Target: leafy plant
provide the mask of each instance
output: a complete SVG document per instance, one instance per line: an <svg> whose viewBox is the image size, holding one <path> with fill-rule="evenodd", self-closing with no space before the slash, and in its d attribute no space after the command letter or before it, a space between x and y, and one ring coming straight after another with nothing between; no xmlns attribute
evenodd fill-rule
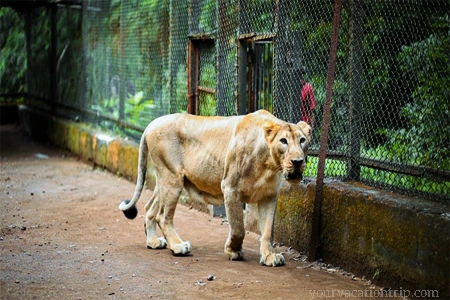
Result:
<svg viewBox="0 0 450 300"><path fill-rule="evenodd" d="M15 11L11 8L2 7L0 10L0 26L2 33L0 36L0 55L3 59L0 59L0 93L9 93L26 92L26 66L27 60L25 48L25 32L22 30L23 26L23 18Z"/></svg>
<svg viewBox="0 0 450 300"><path fill-rule="evenodd" d="M146 126L149 121L149 116L151 112L155 105L153 100L144 100L144 92L140 91L134 95L130 95L126 102L125 107L125 114L127 121L133 124L142 126Z"/></svg>
<svg viewBox="0 0 450 300"><path fill-rule="evenodd" d="M119 115L118 106L119 108L119 99L117 99L113 97L112 97L108 99L105 99L98 104L94 105L92 105L92 109L98 112L99 114L108 116L115 119L118 119Z"/></svg>

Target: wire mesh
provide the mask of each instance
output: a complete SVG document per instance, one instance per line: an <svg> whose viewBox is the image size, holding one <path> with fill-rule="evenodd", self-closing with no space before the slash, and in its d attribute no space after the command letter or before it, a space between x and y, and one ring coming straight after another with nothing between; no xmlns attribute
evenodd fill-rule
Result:
<svg viewBox="0 0 450 300"><path fill-rule="evenodd" d="M216 74L215 67L216 55L215 49L213 44L202 44L202 46L198 47L199 55L199 62L198 89L199 99L198 108L199 115L208 116L212 116L216 115L216 100L215 96Z"/></svg>
<svg viewBox="0 0 450 300"><path fill-rule="evenodd" d="M217 26L217 86L216 90L217 104L217 114L219 115L228 116L238 114L238 105L236 101L237 75L237 50L236 46L237 40L236 31L236 27L239 21L237 13L239 7L237 2L232 0L219 0L217 3L218 7Z"/></svg>
<svg viewBox="0 0 450 300"><path fill-rule="evenodd" d="M79 108L84 107L84 101L82 85L83 78L81 77L84 65L83 59L82 26L82 12L80 7L62 6L57 10L56 19L57 17L57 42L56 46L57 60L56 66L57 90L58 94L55 100L61 103L66 103L72 107ZM74 77L74 74L79 75Z"/></svg>
<svg viewBox="0 0 450 300"><path fill-rule="evenodd" d="M24 27L24 20L20 14L12 9L6 8L0 9L0 57L4 59L0 59L0 94L8 94L22 92L27 89L26 82L26 65L27 61L25 43L26 45L25 34L14 34L14 29ZM11 74L15 74L15 76L11 76Z"/></svg>
<svg viewBox="0 0 450 300"><path fill-rule="evenodd" d="M48 10L44 8L37 8L31 12L31 49L31 54L29 65L32 75L29 81L31 94L38 97L48 99L50 96L50 78L48 75L50 72L49 50L50 42L50 19Z"/></svg>
<svg viewBox="0 0 450 300"><path fill-rule="evenodd" d="M57 5L57 102L84 112L102 126L129 134L126 128L143 129L152 119L165 114L186 111L191 98L196 101L197 113L205 115L230 115L247 113L263 107L286 121L297 122L304 119L314 127L307 175L316 175L320 135L325 97L333 11L333 2L309 0L248 1L220 0L161 1L151 0L88 0L81 5ZM332 178L358 180L368 184L431 198L450 199L450 146L449 55L450 5L448 1L344 0L340 27L325 175ZM47 99L51 98L49 73L53 73L49 53L51 38L50 9L38 8L31 12L31 55L29 64L33 75L29 81L29 93ZM15 92L19 85L7 82ZM2 82L2 94L7 90ZM195 47L188 47L190 40Z"/></svg>

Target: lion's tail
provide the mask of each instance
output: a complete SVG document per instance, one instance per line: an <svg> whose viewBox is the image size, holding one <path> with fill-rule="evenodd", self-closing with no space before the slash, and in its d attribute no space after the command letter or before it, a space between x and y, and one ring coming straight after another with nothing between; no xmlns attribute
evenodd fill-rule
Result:
<svg viewBox="0 0 450 300"><path fill-rule="evenodd" d="M137 182L132 200L124 200L119 204L119 209L123 211L124 215L129 219L133 219L137 216L138 210L137 212L136 204L139 199L144 185L147 168L148 148L145 131L141 138L140 143L139 151L138 170Z"/></svg>

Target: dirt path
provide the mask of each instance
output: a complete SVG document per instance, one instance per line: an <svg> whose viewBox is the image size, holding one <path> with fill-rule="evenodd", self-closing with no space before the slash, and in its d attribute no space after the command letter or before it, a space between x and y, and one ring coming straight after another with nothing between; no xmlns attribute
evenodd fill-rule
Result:
<svg viewBox="0 0 450 300"><path fill-rule="evenodd" d="M229 298L242 299L324 299L354 290L352 299L369 299L360 296L363 290L377 291L377 287L367 285L361 281L353 281L350 277L305 267L309 264L288 259L285 266L277 268L264 267L259 264L258 245L258 235L249 232L244 242L246 261L232 262L225 259L223 252L223 247L229 227L218 218L211 219L208 215L178 205L175 222L181 236L192 243L193 254L185 257L174 257L169 250L150 250L146 248L142 214L134 221L127 220L117 208L120 201L130 197L134 189L133 183L81 162L63 151L35 143L15 126L1 126L0 199L1 203L0 262L0 299L216 299ZM147 190L138 205L141 214L146 200L150 198L151 192ZM208 282L207 275L214 275L214 280Z"/></svg>

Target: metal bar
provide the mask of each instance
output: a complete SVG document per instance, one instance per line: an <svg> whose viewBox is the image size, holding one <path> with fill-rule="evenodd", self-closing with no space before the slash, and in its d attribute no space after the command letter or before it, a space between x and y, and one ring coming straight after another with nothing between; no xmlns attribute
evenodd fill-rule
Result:
<svg viewBox="0 0 450 300"><path fill-rule="evenodd" d="M132 129L141 132L145 131L145 127L142 127L131 124L123 121L119 119L114 118L104 115L100 115L97 111L89 109L85 109L66 104L53 102L41 97L37 97L30 95L28 97L33 99L38 102L42 102L47 103L53 106L58 106L64 109L66 109L79 112L87 115L88 114L100 119L110 121L115 123L121 127L129 129ZM33 107L39 110L39 107Z"/></svg>
<svg viewBox="0 0 450 300"><path fill-rule="evenodd" d="M249 40L253 38L258 35L254 32L252 32L250 33L242 34L237 37L237 39L242 40Z"/></svg>
<svg viewBox="0 0 450 300"><path fill-rule="evenodd" d="M2 93L4 94L0 94L0 97L2 97L9 98L7 97L14 98L25 97L29 96L30 93Z"/></svg>
<svg viewBox="0 0 450 300"><path fill-rule="evenodd" d="M52 4L50 12L51 17L50 20L51 34L50 57L50 99L54 102L58 102L58 96L57 75L57 69L56 71L57 65L57 16L56 18L57 9L56 4Z"/></svg>
<svg viewBox="0 0 450 300"><path fill-rule="evenodd" d="M70 6L70 8L75 9L83 10L83 5L88 5L83 1L79 1L79 4L71 4L69 3L57 4L58 9L59 8L65 8L66 6ZM91 7L87 7L86 10L89 11L98 12L102 12L102 10L101 8Z"/></svg>
<svg viewBox="0 0 450 300"><path fill-rule="evenodd" d="M436 180L450 181L450 171L435 169L431 168L427 168L412 166L408 166L403 164L390 162L386 162L375 160L376 159L359 158L358 163L362 166L370 167L376 169L385 171L389 171L401 174L410 175L420 177L424 177Z"/></svg>
<svg viewBox="0 0 450 300"><path fill-rule="evenodd" d="M56 74L59 75L60 63L61 65L62 59L63 59L66 52L70 44L70 41L68 41L65 46L59 57L58 62L57 60L56 70Z"/></svg>
<svg viewBox="0 0 450 300"><path fill-rule="evenodd" d="M195 92L196 88L195 73L196 72L194 67L195 65L195 48L194 41L190 40L189 39L188 46L188 56L187 69L188 89L188 93L187 112L191 114L195 114L195 109L194 111L195 103Z"/></svg>
<svg viewBox="0 0 450 300"><path fill-rule="evenodd" d="M31 61L32 61L31 39L31 12L32 11L28 10L25 13L25 30L26 42L27 64L27 92L30 93L33 91L32 72L32 65Z"/></svg>
<svg viewBox="0 0 450 300"><path fill-rule="evenodd" d="M255 32L250 32L252 33L247 33L239 35L237 38L237 39L242 40L246 40L250 42L263 42L268 41L266 42L271 42L271 38L272 39L277 35L273 33L263 34L258 34Z"/></svg>
<svg viewBox="0 0 450 300"><path fill-rule="evenodd" d="M200 80L200 51L198 47L195 47L195 87L196 85L195 94L194 110L194 114L197 115L199 114L199 109L200 101L198 89L199 84Z"/></svg>
<svg viewBox="0 0 450 300"><path fill-rule="evenodd" d="M82 34L81 39L82 39L81 56L82 63L81 76L81 82L80 86L81 90L81 97L83 104L84 109L88 109L91 104L86 96L87 90L87 78L86 74L87 74L86 68L87 64L87 44L88 38L87 40L88 29L87 25L88 7L88 3L82 1L81 5L82 10L80 18L81 30Z"/></svg>
<svg viewBox="0 0 450 300"><path fill-rule="evenodd" d="M314 207L310 240L310 246L308 259L314 261L315 261L319 246L321 209L323 197L323 187L326 152L331 113L331 108L333 85L335 73L336 58L338 43L338 35L342 5L341 0L335 0L334 5L334 11L331 42L330 55L328 69L326 96L323 115L323 123L319 153L318 173L316 183L316 190L314 202Z"/></svg>
<svg viewBox="0 0 450 300"><path fill-rule="evenodd" d="M119 108L118 106L119 114L119 119L125 119L125 103L127 95L126 94L126 79L128 75L125 71L126 71L126 62L125 64L126 56L125 52L126 42L125 38L127 33L125 31L128 24L124 7L125 2L121 1L120 4L120 29L119 27L120 35L120 40L121 46L120 44L119 67L120 71L119 92Z"/></svg>
<svg viewBox="0 0 450 300"><path fill-rule="evenodd" d="M198 86L197 89L198 91L202 91L210 94L215 94L216 92L216 90L214 89L202 86Z"/></svg>
<svg viewBox="0 0 450 300"><path fill-rule="evenodd" d="M255 42L259 41L260 42L266 42L271 43L271 41L275 36L275 34L273 33L268 33L270 34L266 34L258 35L252 38L252 41Z"/></svg>
<svg viewBox="0 0 450 300"><path fill-rule="evenodd" d="M362 57L363 24L363 2L358 0L351 0L350 37L351 40L350 45L350 127L350 157L348 163L348 178L352 180L359 180L361 167L358 162L361 149L361 126L360 121L361 105L362 67L361 63Z"/></svg>
<svg viewBox="0 0 450 300"><path fill-rule="evenodd" d="M265 107L265 103L260 101L265 100L260 98L263 90L264 78L264 71L262 63L263 63L264 51L263 53L264 48L265 47L260 44L254 44L255 46L256 53L255 58L256 64L255 69L256 69L255 94L256 108L259 109Z"/></svg>
<svg viewBox="0 0 450 300"><path fill-rule="evenodd" d="M356 160L358 165L384 171L388 171L396 173L414 176L419 177L423 177L435 180L444 181L450 181L450 171L442 170L429 167L421 167L399 163L367 158L358 157ZM349 159L349 155L347 153L336 151L327 151L327 158L334 159L342 161L346 161ZM319 151L315 150L311 150L307 152L309 156L319 156Z"/></svg>
<svg viewBox="0 0 450 300"><path fill-rule="evenodd" d="M203 41L203 40L207 41L210 40L214 40L215 38L215 31L211 32L205 33L193 34L188 35L188 38L194 40L199 40Z"/></svg>
<svg viewBox="0 0 450 300"><path fill-rule="evenodd" d="M254 82L254 50L253 52L254 45L251 43L248 44L247 61L247 66L248 78L247 83L248 81L247 88L247 100L249 105L248 106L249 112L254 112L256 108L254 88L255 83Z"/></svg>
<svg viewBox="0 0 450 300"><path fill-rule="evenodd" d="M237 99L237 111L239 115L246 114L249 110L247 91L248 80L247 73L247 63L248 65L247 56L247 46L248 44L246 40L238 40L238 55L237 59L238 59L237 65L238 71L237 69L238 74Z"/></svg>
<svg viewBox="0 0 450 300"><path fill-rule="evenodd" d="M266 63L267 77L267 89L268 93L267 97L270 104L271 110L272 113L273 111L273 77L274 57L274 52L273 41L269 44L267 55L268 60L264 63Z"/></svg>

